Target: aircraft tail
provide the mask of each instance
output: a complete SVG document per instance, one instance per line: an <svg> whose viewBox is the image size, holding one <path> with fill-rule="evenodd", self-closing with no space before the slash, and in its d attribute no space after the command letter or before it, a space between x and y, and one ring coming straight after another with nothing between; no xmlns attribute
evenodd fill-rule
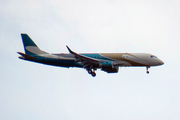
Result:
<svg viewBox="0 0 180 120"><path fill-rule="evenodd" d="M28 35L24 33L21 34L21 35L24 47L24 48L26 55L33 55L44 54L48 54L48 53L43 51L38 48L38 47Z"/></svg>

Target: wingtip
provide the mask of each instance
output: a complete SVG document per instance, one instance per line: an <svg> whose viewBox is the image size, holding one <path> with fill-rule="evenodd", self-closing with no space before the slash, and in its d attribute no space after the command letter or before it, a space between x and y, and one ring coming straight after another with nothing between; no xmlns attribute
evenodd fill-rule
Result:
<svg viewBox="0 0 180 120"><path fill-rule="evenodd" d="M27 34L26 35L28 34L26 33L21 33L21 35Z"/></svg>
<svg viewBox="0 0 180 120"><path fill-rule="evenodd" d="M69 50L71 49L67 46L69 45L66 45L67 49Z"/></svg>
<svg viewBox="0 0 180 120"><path fill-rule="evenodd" d="M67 48L70 53L73 53L73 51L66 45Z"/></svg>
<svg viewBox="0 0 180 120"><path fill-rule="evenodd" d="M68 45L66 45L67 48L70 53L70 47L69 49Z"/></svg>

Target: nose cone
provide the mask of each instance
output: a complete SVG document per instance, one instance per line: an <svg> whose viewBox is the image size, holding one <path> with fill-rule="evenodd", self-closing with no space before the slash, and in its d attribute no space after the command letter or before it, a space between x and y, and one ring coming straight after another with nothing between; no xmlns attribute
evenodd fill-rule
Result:
<svg viewBox="0 0 180 120"><path fill-rule="evenodd" d="M159 65L163 65L165 63L163 61L159 59Z"/></svg>

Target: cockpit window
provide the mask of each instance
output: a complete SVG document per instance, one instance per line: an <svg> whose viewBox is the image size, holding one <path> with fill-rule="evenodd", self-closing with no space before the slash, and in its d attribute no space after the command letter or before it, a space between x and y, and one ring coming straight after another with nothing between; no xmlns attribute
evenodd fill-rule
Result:
<svg viewBox="0 0 180 120"><path fill-rule="evenodd" d="M156 56L152 55L149 57L154 58L158 58Z"/></svg>

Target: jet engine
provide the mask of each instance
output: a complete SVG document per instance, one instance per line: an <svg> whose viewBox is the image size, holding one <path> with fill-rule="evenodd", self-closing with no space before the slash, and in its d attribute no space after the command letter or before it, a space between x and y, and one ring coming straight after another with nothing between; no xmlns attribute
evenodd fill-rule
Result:
<svg viewBox="0 0 180 120"><path fill-rule="evenodd" d="M104 68L100 69L108 73L117 73L119 71L119 67L117 66L113 68Z"/></svg>
<svg viewBox="0 0 180 120"><path fill-rule="evenodd" d="M101 62L99 66L99 67L107 69L108 68L114 68L113 62Z"/></svg>

